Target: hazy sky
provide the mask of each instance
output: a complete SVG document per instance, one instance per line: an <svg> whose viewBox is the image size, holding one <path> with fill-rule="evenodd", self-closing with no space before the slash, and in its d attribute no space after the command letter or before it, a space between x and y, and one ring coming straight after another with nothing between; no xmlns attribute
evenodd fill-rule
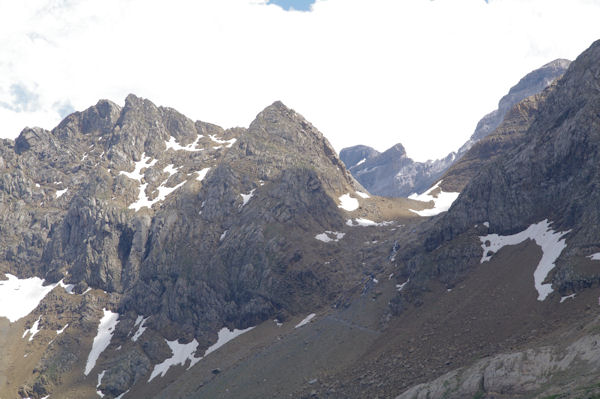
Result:
<svg viewBox="0 0 600 399"><path fill-rule="evenodd" d="M329 0L303 1L277 0L32 0L24 1L0 0L0 136L15 138L24 126L54 127L66 113L87 108L103 97L121 104L129 92L149 99L157 104L175 108L191 118L219 124L224 127L247 126L262 109L277 99L296 110L322 131L338 151L345 146L364 143L382 151L399 141L406 147L409 155L419 160L441 157L458 148L472 133L479 118L496 108L498 100L526 73L558 57L573 59L600 36L600 0L467 0Z"/></svg>

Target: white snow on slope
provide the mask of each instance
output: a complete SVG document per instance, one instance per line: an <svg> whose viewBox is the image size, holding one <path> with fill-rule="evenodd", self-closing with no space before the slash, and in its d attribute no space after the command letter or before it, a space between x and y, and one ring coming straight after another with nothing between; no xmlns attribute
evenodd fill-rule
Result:
<svg viewBox="0 0 600 399"><path fill-rule="evenodd" d="M69 324L68 322L64 327L58 330L56 330L57 335L59 335L65 331Z"/></svg>
<svg viewBox="0 0 600 399"><path fill-rule="evenodd" d="M528 239L534 240L541 248L543 252L542 258L534 271L534 284L538 294L538 300L542 301L553 291L551 283L543 284L543 282L549 273L555 266L555 261L566 247L566 242L562 237L571 231L563 232L554 232L550 227L550 222L546 219L538 223L531 225L525 230L517 234L506 236L501 236L497 234L491 234L479 237L482 243L483 253L481 263L491 260L490 252L496 253L503 247L509 245L516 245L521 243ZM489 245L485 244L489 241Z"/></svg>
<svg viewBox="0 0 600 399"><path fill-rule="evenodd" d="M119 314L103 309L103 314L104 314L99 323L97 334L93 341L92 347L87 360L84 375L88 375L96 365L96 362L101 354L109 345L116 326L118 323Z"/></svg>
<svg viewBox="0 0 600 399"><path fill-rule="evenodd" d="M226 327L223 327L218 333L218 338L217 342L208 348L205 352L203 357L205 357L211 353L215 351L230 341L234 339L240 335L249 331L255 327L251 327L241 330L236 329L230 330Z"/></svg>
<svg viewBox="0 0 600 399"><path fill-rule="evenodd" d="M0 317L6 317L11 323L16 321L32 312L40 302L57 284L51 284L43 287L44 280L35 277L24 279L20 279L13 275L7 273L5 275L9 280L0 281Z"/></svg>
<svg viewBox="0 0 600 399"><path fill-rule="evenodd" d="M351 197L349 193L339 196L339 200L341 203L338 207L350 212L355 210L359 208L359 203L357 199L352 197Z"/></svg>
<svg viewBox="0 0 600 399"><path fill-rule="evenodd" d="M170 176L176 174L181 167L177 168L174 167L174 164L170 164L163 168L163 172L169 173Z"/></svg>
<svg viewBox="0 0 600 399"><path fill-rule="evenodd" d="M326 231L323 233L315 235L315 239L319 240L326 243L329 242L336 242L343 238L345 234L345 233L338 232L332 231ZM332 235L335 238L331 238Z"/></svg>
<svg viewBox="0 0 600 399"><path fill-rule="evenodd" d="M250 200L253 197L255 189L253 189L247 194L240 194L243 200L243 203L238 207L240 208L244 207Z"/></svg>
<svg viewBox="0 0 600 399"><path fill-rule="evenodd" d="M235 138L228 140L221 140L215 137L217 136L214 135L209 135L210 139L215 142L221 144L226 144L226 147L229 148L238 140ZM220 148L220 146L218 147L214 147L216 150L216 148Z"/></svg>
<svg viewBox="0 0 600 399"><path fill-rule="evenodd" d="M65 284L62 279L61 281L58 282L58 285L65 289L65 290L68 294L72 295L74 294L73 290L75 286L74 284Z"/></svg>
<svg viewBox="0 0 600 399"><path fill-rule="evenodd" d="M57 190L55 194L56 196L56 198L60 198L63 195L68 191L68 188L61 190Z"/></svg>
<svg viewBox="0 0 600 399"><path fill-rule="evenodd" d="M161 363L156 365L153 370L148 382L152 381L155 377L159 375L163 377L171 366L181 365L184 366L189 359L191 367L203 358L200 358L193 357L199 344L195 338L194 340L187 344L179 344L177 340L171 341L165 340L172 352L172 356Z"/></svg>
<svg viewBox="0 0 600 399"><path fill-rule="evenodd" d="M133 342L136 342L146 329L145 325L143 324L147 321L148 317L144 318L143 316L138 316L135 322L134 327L138 327L137 331L135 333L131 338Z"/></svg>
<svg viewBox="0 0 600 399"><path fill-rule="evenodd" d="M570 295L562 297L561 296L560 303L562 303L568 299L572 299L575 298L576 294L575 293Z"/></svg>
<svg viewBox="0 0 600 399"><path fill-rule="evenodd" d="M402 291L405 286L409 283L410 279L407 279L404 283L400 284L396 284L396 287L397 291Z"/></svg>
<svg viewBox="0 0 600 399"><path fill-rule="evenodd" d="M25 331L22 336L22 338L25 338L27 334L31 334L28 340L31 342L36 334L40 331L39 328L39 324L41 319L41 315L33 324L31 328L26 330Z"/></svg>
<svg viewBox="0 0 600 399"><path fill-rule="evenodd" d="M366 161L366 158L364 158L362 159L353 166L358 166L362 164Z"/></svg>
<svg viewBox="0 0 600 399"><path fill-rule="evenodd" d="M139 189L138 200L135 202L129 205L128 209L133 209L137 212L140 208L146 207L151 208L153 205L166 199L167 196L176 190L184 185L187 181L184 181L173 187L167 187L163 185L157 186L158 194L152 201L148 198L145 191L148 183L141 184Z"/></svg>
<svg viewBox="0 0 600 399"><path fill-rule="evenodd" d="M311 321L316 315L315 313L311 313L304 319L293 328L299 328L311 322Z"/></svg>
<svg viewBox="0 0 600 399"><path fill-rule="evenodd" d="M101 384L103 378L105 374L106 370L103 370L98 376L96 388L99 388ZM96 392L102 399L104 396L104 395L101 391L97 389Z"/></svg>
<svg viewBox="0 0 600 399"><path fill-rule="evenodd" d="M394 223L391 221L375 222L371 220L363 218L357 218L355 219L348 219L346 223L346 225L353 227L360 227L381 226L386 226Z"/></svg>
<svg viewBox="0 0 600 399"><path fill-rule="evenodd" d="M430 194L438 188L442 181L442 179L424 193L419 195L415 193L407 198L424 202L429 202L433 200L434 204L433 208L421 210L414 210L410 209L410 211L424 217L434 216L440 213L447 211L455 200L456 200L460 193L454 192L444 192L440 190L436 198Z"/></svg>
<svg viewBox="0 0 600 399"><path fill-rule="evenodd" d="M227 343L240 335L253 329L255 327L251 327L241 330L235 329L230 331L227 327L223 327L218 333L218 338L216 343L209 347L201 357L196 357L196 353L198 345L196 339L187 344L180 344L176 341L169 341L165 340L171 349L172 353L172 356L161 363L155 366L148 382L160 374L161 378L165 375L170 367L178 365L184 366L189 359L190 363L187 369L189 369L201 360Z"/></svg>
<svg viewBox="0 0 600 399"><path fill-rule="evenodd" d="M365 199L370 198L370 195L366 193L360 191L356 191L356 194Z"/></svg>
<svg viewBox="0 0 600 399"><path fill-rule="evenodd" d="M201 170L196 172L194 172L198 174L197 178L195 178L199 181L202 181L205 177L208 172L211 168L209 167L205 168L204 168Z"/></svg>
<svg viewBox="0 0 600 399"><path fill-rule="evenodd" d="M600 260L600 253L595 253L587 257L591 259L592 260Z"/></svg>
<svg viewBox="0 0 600 399"><path fill-rule="evenodd" d="M142 169L148 168L154 165L158 161L155 159L150 162L150 157L143 153L141 160L135 163L134 171L132 172L120 171L119 174L140 182L143 176L141 173Z"/></svg>
<svg viewBox="0 0 600 399"><path fill-rule="evenodd" d="M170 136L169 141L165 141L166 148L167 150L172 149L176 151L182 150L185 151L193 152L202 151L202 149L195 148L199 140L202 136L203 135L199 135L194 142L186 146L183 146L179 145L174 137Z"/></svg>

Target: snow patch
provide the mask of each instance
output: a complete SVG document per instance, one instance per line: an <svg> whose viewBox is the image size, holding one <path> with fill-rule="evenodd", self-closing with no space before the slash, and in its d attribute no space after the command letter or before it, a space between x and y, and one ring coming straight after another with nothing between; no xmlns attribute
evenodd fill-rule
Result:
<svg viewBox="0 0 600 399"><path fill-rule="evenodd" d="M5 275L9 280L0 281L0 317L5 317L12 323L26 316L33 311L50 291L55 288L57 284L43 285L44 280L37 277L24 279L20 279L13 275L7 273Z"/></svg>
<svg viewBox="0 0 600 399"><path fill-rule="evenodd" d="M170 164L163 168L163 172L169 173L169 177L179 172L177 171L182 167L176 168L175 169L174 164Z"/></svg>
<svg viewBox="0 0 600 399"><path fill-rule="evenodd" d="M152 381L155 377L159 375L163 377L171 366L179 365L184 366L189 359L190 361L190 368L203 358L194 358L198 345L198 341L195 339L187 344L179 344L177 340L171 341L165 340L172 352L172 356L161 363L156 365L153 370L148 382Z"/></svg>
<svg viewBox="0 0 600 399"><path fill-rule="evenodd" d="M167 150L172 149L176 151L181 151L179 150L193 152L202 151L202 149L195 148L200 138L204 136L200 135L199 135L194 142L186 146L181 146L181 145L177 143L176 139L174 137L170 136L169 141L165 141L166 148Z"/></svg>
<svg viewBox="0 0 600 399"><path fill-rule="evenodd" d="M221 140L217 138L216 139L216 135L209 135L210 139L215 142L219 144L226 144L225 147L229 148L238 140L235 138L228 140ZM216 149L221 148L221 146L216 146L218 147L213 147Z"/></svg>
<svg viewBox="0 0 600 399"><path fill-rule="evenodd" d="M119 314L103 309L103 314L104 314L99 323L97 334L93 341L92 348L88 356L84 373L87 376L95 366L98 359L101 354L109 345L116 326L118 323Z"/></svg>
<svg viewBox="0 0 600 399"><path fill-rule="evenodd" d="M416 210L408 209L412 212L424 217L434 216L439 214L448 210L454 201L456 200L460 193L456 192L444 192L440 190L436 197L432 196L431 193L438 188L442 181L442 179L424 193L419 195L415 193L407 198L424 202L434 202L433 208L421 210Z"/></svg>
<svg viewBox="0 0 600 399"><path fill-rule="evenodd" d="M253 197L255 189L253 189L247 194L240 194L242 198L243 202L239 207L240 208L244 207L250 200Z"/></svg>
<svg viewBox="0 0 600 399"><path fill-rule="evenodd" d="M131 338L133 342L136 342L142 334L143 334L147 327L144 326L145 322L147 321L148 317L144 318L143 316L138 316L135 322L134 327L138 327L137 331L135 333Z"/></svg>
<svg viewBox="0 0 600 399"><path fill-rule="evenodd" d="M543 252L542 258L534 271L534 284L538 294L538 300L542 301L553 291L551 283L543 284L543 282L549 273L555 266L555 261L566 247L566 242L562 237L571 231L561 232L556 232L551 229L549 221L546 219L536 224L533 224L523 231L519 233L507 236L501 236L497 234L491 234L479 237L482 243L483 253L481 263L491 260L492 254L489 253L495 253L503 247L509 245L516 245L521 243L528 239L534 240L541 248Z"/></svg>
<svg viewBox="0 0 600 399"><path fill-rule="evenodd" d="M489 222L483 222L483 225L487 228L489 228L490 224L489 226Z"/></svg>
<svg viewBox="0 0 600 399"><path fill-rule="evenodd" d="M364 158L362 159L353 166L358 166L364 163L365 161L366 163L366 158Z"/></svg>
<svg viewBox="0 0 600 399"><path fill-rule="evenodd" d="M338 207L350 212L355 210L359 208L359 203L357 199L352 197L351 197L349 193L348 193L339 197L340 204Z"/></svg>
<svg viewBox="0 0 600 399"><path fill-rule="evenodd" d="M357 218L355 219L348 219L346 223L347 226L356 227L360 227L381 226L386 226L394 223L391 221L375 222L371 220L363 218Z"/></svg>
<svg viewBox="0 0 600 399"><path fill-rule="evenodd" d="M204 168L201 170L196 172L194 172L198 174L198 175L196 179L199 181L203 181L203 180L208 172L211 168L209 167L206 168Z"/></svg>
<svg viewBox="0 0 600 399"><path fill-rule="evenodd" d="M134 172L119 171L119 175L124 175L127 177L137 181L141 183L141 180L143 176L141 173L142 169L148 168L154 165L158 161L155 159L150 161L151 158L144 153L143 152L141 160L135 163Z"/></svg>
<svg viewBox="0 0 600 399"><path fill-rule="evenodd" d="M311 313L304 319L293 328L299 328L311 322L311 321L316 315L315 313Z"/></svg>
<svg viewBox="0 0 600 399"><path fill-rule="evenodd" d="M36 334L40 331L39 328L39 324L41 319L41 315L33 324L31 328L26 330L25 331L22 336L22 338L25 338L27 334L31 334L28 340L29 341L31 342Z"/></svg>
<svg viewBox="0 0 600 399"><path fill-rule="evenodd" d="M356 194L361 197L365 199L370 198L370 195L366 193L358 191L356 191Z"/></svg>
<svg viewBox="0 0 600 399"><path fill-rule="evenodd" d="M595 253L587 257L591 259L592 260L600 260L600 253Z"/></svg>
<svg viewBox="0 0 600 399"><path fill-rule="evenodd" d="M329 242L337 242L345 236L345 233L338 232L332 231L326 231L323 233L315 235L315 239L319 240L326 243ZM330 237L333 236L334 238Z"/></svg>
<svg viewBox="0 0 600 399"><path fill-rule="evenodd" d="M145 191L148 183L141 184L139 190L138 199L135 203L130 204L128 208L137 211L144 207L148 207L150 209L156 203L164 201L166 197L176 190L184 185L187 181L184 181L173 187L168 187L161 185L157 188L158 194L153 200L149 200L147 196Z"/></svg>
<svg viewBox="0 0 600 399"><path fill-rule="evenodd" d="M99 388L101 384L103 378L105 374L106 370L103 370L102 372L98 374L97 381L96 389L97 388ZM100 397L104 397L104 395L101 391L97 390L97 392Z"/></svg>
<svg viewBox="0 0 600 399"><path fill-rule="evenodd" d="M68 190L68 188L61 190L57 190L55 194L57 199L58 198L59 198L65 194Z"/></svg>
<svg viewBox="0 0 600 399"><path fill-rule="evenodd" d="M69 294L73 295L74 294L73 290L75 286L74 284L65 284L62 279L61 281L58 282L58 285L65 289L65 291Z"/></svg>
<svg viewBox="0 0 600 399"><path fill-rule="evenodd" d="M218 338L217 342L208 348L204 354L203 358L215 351L230 341L234 339L240 335L249 331L255 327L251 327L241 330L236 329L230 330L226 327L223 327L218 333Z"/></svg>

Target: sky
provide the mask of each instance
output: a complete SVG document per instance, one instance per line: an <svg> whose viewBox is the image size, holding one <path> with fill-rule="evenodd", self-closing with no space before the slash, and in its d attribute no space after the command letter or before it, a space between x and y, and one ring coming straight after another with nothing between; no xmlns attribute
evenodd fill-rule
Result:
<svg viewBox="0 0 600 399"><path fill-rule="evenodd" d="M130 92L161 105L175 108L192 119L215 123L223 127L248 126L260 111L278 99L297 111L318 128L338 151L347 145L366 144L381 151L401 142L413 158L420 161L442 157L461 146L472 133L479 119L497 107L498 100L525 74L556 58L573 59L600 37L600 0L355 0L34 0L22 1L0 0L0 137L15 138L26 125L52 129L70 112L81 111L105 98L122 105Z"/></svg>

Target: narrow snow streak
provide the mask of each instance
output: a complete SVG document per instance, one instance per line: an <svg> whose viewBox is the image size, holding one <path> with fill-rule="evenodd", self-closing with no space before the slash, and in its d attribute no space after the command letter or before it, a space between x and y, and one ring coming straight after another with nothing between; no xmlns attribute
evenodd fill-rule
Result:
<svg viewBox="0 0 600 399"><path fill-rule="evenodd" d="M311 322L311 321L316 315L315 313L311 313L304 319L293 328L299 328Z"/></svg>
<svg viewBox="0 0 600 399"><path fill-rule="evenodd" d="M39 328L39 324L41 319L41 315L33 324L31 328L26 330L25 331L22 336L22 338L25 338L27 334L31 334L29 337L28 341L32 341L35 335L40 331Z"/></svg>
<svg viewBox="0 0 600 399"><path fill-rule="evenodd" d="M60 198L63 195L68 191L68 188L61 190L57 190L55 194L56 194L56 198Z"/></svg>
<svg viewBox="0 0 600 399"><path fill-rule="evenodd" d="M456 200L460 193L456 192L445 192L440 189L440 191L435 198L431 193L438 188L442 181L441 179L432 187L424 193L419 195L415 193L407 198L424 202L435 202L432 208L421 210L416 210L408 209L412 212L424 217L434 216L447 211L455 200Z"/></svg>
<svg viewBox="0 0 600 399"><path fill-rule="evenodd" d="M62 329L56 330L57 335L59 335L65 331L69 324L68 322Z"/></svg>
<svg viewBox="0 0 600 399"><path fill-rule="evenodd" d="M349 193L347 193L339 197L340 204L338 207L343 209L349 212L356 210L359 206L359 201L355 198L351 197Z"/></svg>
<svg viewBox="0 0 600 399"><path fill-rule="evenodd" d="M103 309L104 314L99 323L97 334L93 341L92 347L87 360L84 375L88 375L96 365L96 362L101 354L109 345L116 326L118 323L119 314Z"/></svg>
<svg viewBox="0 0 600 399"><path fill-rule="evenodd" d="M138 316L134 325L134 327L138 327L137 331L135 333L132 337L132 341L135 342L139 339L139 337L143 334L147 327L144 326L145 322L147 321L148 317L144 318L143 316Z"/></svg>
<svg viewBox="0 0 600 399"><path fill-rule="evenodd" d="M50 291L55 288L57 284L52 284L44 286L44 280L35 277L24 279L20 279L13 275L6 273L8 280L0 281L0 317L5 317L12 323L26 316L33 311Z"/></svg>
<svg viewBox="0 0 600 399"><path fill-rule="evenodd" d="M209 135L210 139L215 142L219 144L226 144L226 147L229 148L238 140L235 138L228 140L221 140L217 138L216 139L216 135ZM213 148L217 149L221 147L220 146L216 147Z"/></svg>
<svg viewBox="0 0 600 399"><path fill-rule="evenodd" d="M541 248L543 252L542 258L538 264L534 272L534 284L538 294L538 300L542 301L553 291L551 283L543 284L543 282L549 273L555 266L555 262L567 245L563 236L571 231L561 232L556 232L551 229L549 221L546 219L538 223L531 225L525 230L517 234L506 236L501 236L497 234L491 234L479 237L482 243L483 253L481 263L491 260L492 255L490 252L495 253L503 247L510 245L516 245L521 243L528 239L534 240Z"/></svg>
<svg viewBox="0 0 600 399"><path fill-rule="evenodd" d="M570 295L562 297L561 296L560 303L562 303L568 299L572 299L575 298L576 294L575 293Z"/></svg>
<svg viewBox="0 0 600 399"><path fill-rule="evenodd" d="M360 191L356 191L356 194L365 199L370 198L370 195L366 193Z"/></svg>

